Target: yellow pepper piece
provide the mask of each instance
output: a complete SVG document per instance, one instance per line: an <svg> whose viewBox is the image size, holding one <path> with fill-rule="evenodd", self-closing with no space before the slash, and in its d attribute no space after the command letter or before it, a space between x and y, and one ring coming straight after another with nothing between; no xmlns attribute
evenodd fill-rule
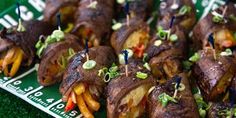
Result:
<svg viewBox="0 0 236 118"><path fill-rule="evenodd" d="M74 91L78 97L79 94L80 95L85 92L85 87L83 83L80 83L74 87Z"/></svg>
<svg viewBox="0 0 236 118"><path fill-rule="evenodd" d="M89 91L87 90L83 93L83 97L86 103L92 110L97 111L98 111L100 107L100 103L94 100L91 95Z"/></svg>
<svg viewBox="0 0 236 118"><path fill-rule="evenodd" d="M12 77L14 76L19 69L20 66L23 58L23 52L20 48L19 50L18 48L19 52L17 55L16 59L13 63L9 76Z"/></svg>
<svg viewBox="0 0 236 118"><path fill-rule="evenodd" d="M79 95L75 98L77 98L77 104L81 113L82 113L85 118L94 118L93 114L91 113L86 105L84 100L82 96L83 95Z"/></svg>

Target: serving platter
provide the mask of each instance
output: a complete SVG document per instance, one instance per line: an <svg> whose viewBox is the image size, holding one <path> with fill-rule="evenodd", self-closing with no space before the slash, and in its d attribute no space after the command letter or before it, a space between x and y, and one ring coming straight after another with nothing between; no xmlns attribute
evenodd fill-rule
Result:
<svg viewBox="0 0 236 118"><path fill-rule="evenodd" d="M66 113L64 111L65 103L61 101L61 96L59 92L59 84L49 87L44 87L39 84L36 77L37 65L29 68L25 68L21 70L14 78L7 78L0 74L0 87L5 90L24 100L32 105L49 114L54 117L73 118L77 118L82 117L78 109L76 109ZM32 19L36 19L40 20L43 19L42 13L44 9L45 5L45 0L19 0L20 4L21 4L20 8L22 9L22 19L26 21ZM15 0L2 0L0 4L0 29L4 27L9 28L17 24L17 16L16 9ZM197 11L197 18L200 19L204 17L210 11L219 7L224 4L224 0L193 0ZM106 117L106 108L104 103L99 112L95 113L95 117ZM154 6L158 6L159 0L155 0Z"/></svg>

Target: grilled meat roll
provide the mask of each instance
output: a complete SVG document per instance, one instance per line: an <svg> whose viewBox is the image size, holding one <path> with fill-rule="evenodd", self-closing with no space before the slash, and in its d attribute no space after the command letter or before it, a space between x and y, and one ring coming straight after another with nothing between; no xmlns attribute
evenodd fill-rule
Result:
<svg viewBox="0 0 236 118"><path fill-rule="evenodd" d="M102 93L105 86L105 81L104 83L103 79L98 76L98 70L102 69L105 67L109 67L113 64L112 63L116 62L115 57L115 55L112 49L112 48L104 46L97 46L99 47L94 47L89 49L89 59L90 59L96 62L96 64L94 68L87 69L83 67L85 66L82 64L86 62L85 54L86 55L85 51L81 51L72 58L64 74L62 84L61 82L60 91L62 93L64 101L66 101L69 103L71 98L77 100L73 100L74 105L76 102L81 112L85 117L93 117L92 112L94 111L98 111L100 107L100 106L99 102L97 102L101 96Z"/></svg>
<svg viewBox="0 0 236 118"><path fill-rule="evenodd" d="M55 17L57 13L60 13L61 14L61 18L62 24L63 22L66 26L69 23L74 23L74 16L77 10L78 5L80 0L46 0L46 7L44 11L44 20L50 22L54 24L56 24L56 17Z"/></svg>
<svg viewBox="0 0 236 118"><path fill-rule="evenodd" d="M106 41L101 41L108 38L109 37L112 21L114 9L114 0L81 0L79 4L78 12L76 13L76 17L77 21L75 22L75 26L73 30L72 29L72 33L78 36L82 39L84 39L82 41L85 45L85 39L88 39L89 41L89 45L92 46L96 46L101 45L99 44Z"/></svg>
<svg viewBox="0 0 236 118"><path fill-rule="evenodd" d="M212 103L209 109L207 117L210 118L229 118L230 116L230 104L228 103ZM233 113L233 118L235 118L236 116L236 105L233 110L234 114Z"/></svg>
<svg viewBox="0 0 236 118"><path fill-rule="evenodd" d="M172 40L171 37L168 39L167 33L165 37L159 36L162 34L159 34L154 38L150 42L146 51L145 51L147 54L147 61L148 61L152 71L153 76L157 77L161 79L166 79L171 78L182 71L183 69L181 60L182 60L186 57L187 41L183 32L180 27L176 26L174 26L171 31L171 35L176 36L176 40Z"/></svg>
<svg viewBox="0 0 236 118"><path fill-rule="evenodd" d="M235 46L236 46L236 41L234 35L234 34L236 31L236 22L235 18L236 14L236 8L235 8L233 3L230 2L228 5L224 5L217 9L211 12L204 18L197 23L193 30L193 41L195 45L196 49L200 49L204 48L209 45L208 41L208 37L213 33L214 41L215 48L218 50L224 50L225 48L229 48ZM217 20L218 18L219 20L219 21Z"/></svg>
<svg viewBox="0 0 236 118"><path fill-rule="evenodd" d="M36 49L35 50L35 45L39 39L40 35L48 35L53 31L54 27L49 24L50 23L39 21L33 20L31 21L23 22L23 27L24 27L26 31L21 32L17 31L15 27L12 29L3 29L0 34L1 39L0 41L1 47L0 45L1 65L1 70L5 70L4 71L5 76L8 76L13 77L16 73L22 63L27 66L31 65L32 64L35 57ZM8 70L11 66L11 70L9 72Z"/></svg>
<svg viewBox="0 0 236 118"><path fill-rule="evenodd" d="M150 29L148 25L146 23L139 19L134 18L130 20L130 22L129 26L125 25L123 26L118 30L113 33L110 42L112 46L115 50L117 55L120 54L123 49L129 49L133 50L135 56L140 58L141 57L143 56L144 51L146 48L150 38L149 33Z"/></svg>
<svg viewBox="0 0 236 118"><path fill-rule="evenodd" d="M168 28L169 28L169 23L170 23L173 16L175 16L176 17L175 24L183 28L186 34L188 34L191 30L196 22L196 14L195 10L194 5L192 2L192 0L164 0L160 3L159 14L159 18L157 23L159 26L163 26L165 29ZM165 27L166 26L168 27Z"/></svg>
<svg viewBox="0 0 236 118"><path fill-rule="evenodd" d="M184 73L177 75L182 78L180 86L181 90L178 91L177 96L179 97L175 98L175 100L176 103L172 102L167 103L166 107L165 105L164 107L162 103L159 98L163 93L164 93L170 96L174 95L176 82L175 83L174 79L168 80L165 84L161 85L157 85L154 89L149 95L148 105L148 109L149 117L152 118L191 118L199 118L199 115L196 103L195 102L194 98L191 92L191 88L186 74Z"/></svg>
<svg viewBox="0 0 236 118"><path fill-rule="evenodd" d="M110 81L107 87L107 117L110 118L126 117L133 118L140 117L144 114L146 106L148 92L150 88L156 84L154 79L148 70L144 69L142 64L138 61L136 60L132 60L134 61L129 62L128 68L129 72L127 77L124 73L125 71L125 65L123 65L119 66L121 75L115 78ZM147 73L148 77L144 79L141 79L137 78L137 72Z"/></svg>
<svg viewBox="0 0 236 118"><path fill-rule="evenodd" d="M193 68L193 74L200 89L204 99L208 101L216 101L221 99L222 95L222 94L226 92L226 88L229 87L230 84L232 79L234 78L236 70L236 63L234 58L225 56L220 56L215 59L214 58L213 53L211 49L204 49L206 50L199 51L200 58L201 59L197 61Z"/></svg>
<svg viewBox="0 0 236 118"><path fill-rule="evenodd" d="M78 42L78 38L75 36L70 34L66 34L64 38L64 41L57 42L49 45L44 51L41 58L38 70L38 80L40 84L44 86L48 86L61 81L63 74L68 63L70 58L78 51L83 49L82 48Z"/></svg>

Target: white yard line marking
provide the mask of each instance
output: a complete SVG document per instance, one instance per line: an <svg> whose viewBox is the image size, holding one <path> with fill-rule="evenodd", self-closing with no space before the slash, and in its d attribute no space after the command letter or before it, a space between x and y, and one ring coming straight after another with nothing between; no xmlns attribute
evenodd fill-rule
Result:
<svg viewBox="0 0 236 118"><path fill-rule="evenodd" d="M50 110L50 108L51 108L55 105L63 101L61 100L63 99L61 99L57 101L47 107L48 110Z"/></svg>
<svg viewBox="0 0 236 118"><path fill-rule="evenodd" d="M26 96L18 94L14 91L9 90L9 89L4 86L2 88L7 91L13 94L13 95L17 96L30 104L45 112L53 116L53 117L60 118L62 117L58 115L51 111L40 105L39 104L32 101L27 98Z"/></svg>
<svg viewBox="0 0 236 118"><path fill-rule="evenodd" d="M36 19L39 20L43 20L44 16L43 18L43 15L40 16Z"/></svg>
<svg viewBox="0 0 236 118"><path fill-rule="evenodd" d="M84 116L81 114L75 117L76 118L82 118Z"/></svg>
<svg viewBox="0 0 236 118"><path fill-rule="evenodd" d="M37 88L36 88L28 93L24 95L26 97L31 94L35 92L44 88L45 87L41 86Z"/></svg>
<svg viewBox="0 0 236 118"><path fill-rule="evenodd" d="M209 12L211 9L216 0L211 0L210 3L209 3L207 8L205 8L204 12L201 17L200 19L204 18Z"/></svg>
<svg viewBox="0 0 236 118"><path fill-rule="evenodd" d="M7 82L2 85L3 87L10 83L14 81L22 78L28 75L34 71L35 71L35 68L33 68L24 73L20 75L15 78L11 78L13 79Z"/></svg>

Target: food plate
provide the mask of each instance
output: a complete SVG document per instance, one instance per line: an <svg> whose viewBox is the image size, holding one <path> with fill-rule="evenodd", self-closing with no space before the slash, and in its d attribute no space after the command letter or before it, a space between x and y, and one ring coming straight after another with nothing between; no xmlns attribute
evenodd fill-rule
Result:
<svg viewBox="0 0 236 118"><path fill-rule="evenodd" d="M24 100L32 105L49 114L55 117L62 117L67 118L82 117L82 116L77 109L71 111L67 113L64 112L65 103L61 101L61 96L59 92L59 84L49 87L44 87L38 84L36 77L36 67L29 68L25 68L21 70L18 75L13 78L8 78L1 75L0 78L0 87L5 90ZM25 20L36 19L40 20L43 19L42 13L44 9L45 5L45 0L20 0L22 13L22 19ZM15 0L2 0L0 6L1 13L0 14L0 28L4 27L9 28L17 24L17 18ZM193 0L197 10L197 18L200 19L206 15L211 10L219 7L219 6L224 4L224 0ZM95 113L95 117L105 117L106 113L105 106L102 106L99 112ZM155 5L159 4L156 1Z"/></svg>

